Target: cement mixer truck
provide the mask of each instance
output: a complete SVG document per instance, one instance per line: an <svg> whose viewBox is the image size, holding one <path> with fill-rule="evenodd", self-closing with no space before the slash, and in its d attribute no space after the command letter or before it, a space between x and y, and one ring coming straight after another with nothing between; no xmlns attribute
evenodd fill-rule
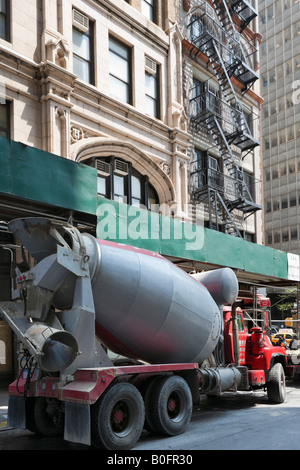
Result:
<svg viewBox="0 0 300 470"><path fill-rule="evenodd" d="M43 218L25 218L10 221L9 228L22 248L20 257L16 258L11 301L0 303L0 314L13 330L18 343L18 374L9 387L8 421L10 426L48 436L62 435L66 440L109 450L124 450L134 448L144 428L153 433L168 436L173 436L184 432L190 422L194 404L199 406L201 394L219 395L226 391L266 389L270 402L280 403L285 400L285 384L284 367L286 363L285 349L273 346L260 328L245 331L242 314L234 305L238 294L238 282L234 272L227 268L192 274L185 272L157 253L105 240L99 240L67 223ZM223 305L233 305L228 312Z"/></svg>

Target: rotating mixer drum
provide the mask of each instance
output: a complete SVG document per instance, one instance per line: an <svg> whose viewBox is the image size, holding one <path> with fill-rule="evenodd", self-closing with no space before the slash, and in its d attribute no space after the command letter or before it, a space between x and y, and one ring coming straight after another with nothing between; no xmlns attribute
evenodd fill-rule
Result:
<svg viewBox="0 0 300 470"><path fill-rule="evenodd" d="M96 313L96 333L107 347L116 353L154 363L196 362L200 363L210 355L217 343L221 327L221 322L219 309L209 292L203 285L160 255L149 251L101 240L84 235L84 239L90 258L93 262L92 273L92 287Z"/></svg>

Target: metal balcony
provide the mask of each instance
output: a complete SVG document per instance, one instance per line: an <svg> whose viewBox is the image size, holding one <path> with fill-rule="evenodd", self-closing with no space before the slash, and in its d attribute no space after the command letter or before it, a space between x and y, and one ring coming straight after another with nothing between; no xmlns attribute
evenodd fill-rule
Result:
<svg viewBox="0 0 300 470"><path fill-rule="evenodd" d="M256 9L251 5L249 1L245 0L227 0L227 2L230 6L230 12L231 14L235 14L238 16L240 23L240 32L242 32L255 17L257 17L258 13Z"/></svg>
<svg viewBox="0 0 300 470"><path fill-rule="evenodd" d="M244 114L240 107L239 103L235 103L231 106L210 91L205 91L190 100L190 108L189 112L192 125L197 129L199 125L209 120L213 115L218 121L228 145L235 145L243 151L251 150L260 144L259 141L252 136L250 129Z"/></svg>
<svg viewBox="0 0 300 470"><path fill-rule="evenodd" d="M244 213L250 214L262 209L260 205L255 202L255 196L260 190L261 182L250 175L245 176L242 172L235 178L229 176L214 169L210 168L196 169L200 162L195 162L191 169L190 178L190 186L192 199L197 202L205 202L209 203L209 190L215 190L222 198L227 209L231 212L236 209ZM247 182L245 179L247 176Z"/></svg>
<svg viewBox="0 0 300 470"><path fill-rule="evenodd" d="M199 52L203 53L209 57L210 61L219 62L218 56L222 57L222 64L218 63L219 67L224 65L229 76L234 76L247 88L253 84L259 77L255 71L256 65L256 59L258 51L257 47L240 34L236 29L227 30L217 22L215 12L209 5L205 3L194 9L188 29L189 41L193 46L191 54L196 57ZM219 54L215 54L214 47L218 47Z"/></svg>

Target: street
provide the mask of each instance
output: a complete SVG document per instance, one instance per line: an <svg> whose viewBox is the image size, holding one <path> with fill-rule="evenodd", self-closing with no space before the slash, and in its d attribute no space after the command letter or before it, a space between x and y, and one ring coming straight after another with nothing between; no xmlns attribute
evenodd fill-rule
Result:
<svg viewBox="0 0 300 470"><path fill-rule="evenodd" d="M269 404L266 395L260 391L252 395L242 393L235 396L226 395L222 397L209 398L201 397L201 409L194 411L190 425L184 434L167 438L154 436L145 432L132 451L165 451L176 454L176 451L225 450L300 450L299 427L300 419L300 382L287 382L287 398L284 404L274 405ZM76 450L95 451L95 449L83 445L67 442L62 439L39 437L29 431L5 429L0 427L0 450Z"/></svg>

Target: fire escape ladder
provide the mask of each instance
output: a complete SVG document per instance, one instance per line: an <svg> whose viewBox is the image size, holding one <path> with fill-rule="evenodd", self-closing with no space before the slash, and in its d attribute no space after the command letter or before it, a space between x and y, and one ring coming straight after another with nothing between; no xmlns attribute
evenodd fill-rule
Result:
<svg viewBox="0 0 300 470"><path fill-rule="evenodd" d="M230 13L225 0L212 0L213 4L221 25L227 32L233 36L235 35L236 29L231 17Z"/></svg>
<svg viewBox="0 0 300 470"><path fill-rule="evenodd" d="M242 238L242 236L237 226L220 193L216 190L209 188L210 198L210 213L213 209L215 212L216 223L218 227L218 220L220 220L225 228L226 233L237 237ZM211 213L210 214L210 221L214 220Z"/></svg>
<svg viewBox="0 0 300 470"><path fill-rule="evenodd" d="M227 141L220 124L215 115L212 120L210 120L207 126L208 130L214 141L219 151L226 168L228 172L230 177L234 177L239 167L238 166L233 154L230 146Z"/></svg>
<svg viewBox="0 0 300 470"><path fill-rule="evenodd" d="M224 205L225 203L229 212L235 209L238 209L245 213L251 214L262 208L254 202L253 198L244 178L244 174L240 169L233 154L230 146L224 134L218 119L215 116L207 122L207 128L215 143L221 155L229 176L230 180L235 182L234 190L230 189L231 198L229 197L222 199Z"/></svg>
<svg viewBox="0 0 300 470"><path fill-rule="evenodd" d="M232 117L234 124L239 126L245 127L245 119L242 113L240 104L238 100L234 89L226 66L223 60L219 50L215 41L212 39L212 45L215 52L209 58L216 77L222 91L222 97L225 101L231 111ZM241 112L241 116L240 117L242 122L237 123L235 110ZM216 67L216 63L220 65ZM231 72L233 72L231 67Z"/></svg>
<svg viewBox="0 0 300 470"><path fill-rule="evenodd" d="M249 23L258 13L251 7L252 16L249 12L247 18L243 18L240 31L238 31L232 19L231 15L234 11L241 12L246 10L243 7L245 2L240 1L238 2L229 1L231 5L230 9L228 8L226 0L212 0L214 7L220 23L226 32L229 40L229 46L235 57L239 59L234 74L244 85L244 93L248 91L255 81L259 78L256 72L250 66L247 56L251 56L254 55L256 49L252 44L242 37L241 33L245 28L245 22L249 20ZM242 45L242 40L244 43L244 48Z"/></svg>

